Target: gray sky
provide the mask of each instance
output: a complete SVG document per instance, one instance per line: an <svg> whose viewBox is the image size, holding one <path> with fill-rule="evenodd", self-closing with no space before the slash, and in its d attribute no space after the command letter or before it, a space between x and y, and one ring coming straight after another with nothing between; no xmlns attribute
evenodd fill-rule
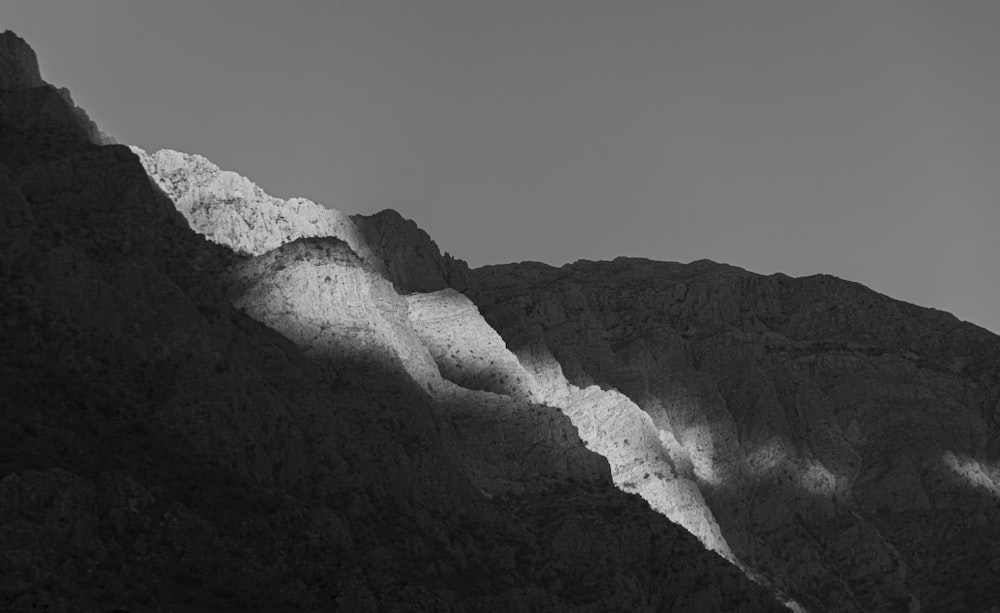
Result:
<svg viewBox="0 0 1000 613"><path fill-rule="evenodd" d="M277 2L202 0L3 0L0 27L14 29L37 50L45 79L68 88L104 130L129 144L199 153L250 178L275 196L305 196L344 211L369 213L391 207L416 220L445 250L476 265L525 260L564 262L627 255L680 262L708 258L763 273L834 274L903 300L943 309L997 332L1000 323L1000 1L924 0L690 0L360 0Z"/></svg>

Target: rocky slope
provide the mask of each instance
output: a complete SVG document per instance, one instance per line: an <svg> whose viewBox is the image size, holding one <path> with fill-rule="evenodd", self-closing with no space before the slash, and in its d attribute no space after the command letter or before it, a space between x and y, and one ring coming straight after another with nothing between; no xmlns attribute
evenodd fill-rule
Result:
<svg viewBox="0 0 1000 613"><path fill-rule="evenodd" d="M447 334L448 295L441 303L400 296L365 256L337 239L301 239L249 259L194 233L161 188L150 182L138 157L126 147L102 145L61 92L38 81L31 49L10 32L0 40L0 184L0 392L5 412L0 428L0 606L12 611L420 611L776 611L772 596L637 498L614 489L606 462L585 449L562 413L489 378L457 376L429 338ZM494 337L477 349L514 367Z"/></svg>
<svg viewBox="0 0 1000 613"><path fill-rule="evenodd" d="M431 292L451 287L463 291L468 287L468 267L464 261L456 259L447 253L441 254L436 244L426 232L419 228L415 222L404 218L394 210L385 210L369 216L357 215L352 218L363 234L367 247L373 252L376 268L403 293L420 292Z"/></svg>
<svg viewBox="0 0 1000 613"><path fill-rule="evenodd" d="M783 587L810 610L986 610L1000 601L995 582L1000 501L996 494L1000 476L1000 338L944 313L895 301L861 286L825 276L794 279L780 275L766 277L706 261L685 265L621 258L611 262L579 262L559 268L527 263L472 270L473 297L490 322L519 353L550 349L573 383L618 389L641 407L660 433L666 452L678 444L736 555Z"/></svg>
<svg viewBox="0 0 1000 613"><path fill-rule="evenodd" d="M275 250L242 266L234 276L254 279L253 295L239 294L235 304L309 350L361 359L389 360L455 411L470 404L467 390L459 393L442 379L423 348L411 338L410 324L435 354L435 361L447 380L475 390L486 390L561 409L580 431L589 448L611 461L615 483L623 490L640 494L658 511L691 531L709 548L736 562L689 471L679 471L660 445L630 444L622 441L659 441L659 435L648 416L626 397L594 386L585 391L566 383L558 366L545 370L550 394L540 394L534 381L471 302L457 294L427 293L449 287L468 290L468 266L441 252L431 238L413 222L390 210L352 218L302 199L284 200L267 195L248 179L230 171L223 171L201 156L162 150L150 155L133 147L153 181L170 196L192 226L212 241L246 254L258 255L301 237L338 237L345 246L326 251L327 264L321 276L313 272L296 279L297 267L280 273L275 266L289 267L289 249ZM411 320L404 324L396 291L409 294ZM503 405L507 411L516 405L480 394L472 404ZM306 243L301 243L296 257L315 260ZM492 460L480 463L483 474L490 473ZM309 285L324 278L323 293ZM522 437L533 431L526 425L520 428ZM476 419L471 419L467 430L474 433Z"/></svg>
<svg viewBox="0 0 1000 613"><path fill-rule="evenodd" d="M269 195L247 178L232 171L224 170L202 156L167 150L148 153L137 147L130 147L138 156L147 173L175 204L192 228L212 241L242 254L259 255L299 238L314 237L336 237L346 242L352 250L403 293L434 291L450 287L465 289L468 266L446 254L442 256L433 240L413 222L390 210L367 216L359 215L351 216L303 198L282 199Z"/></svg>
<svg viewBox="0 0 1000 613"><path fill-rule="evenodd" d="M346 242L354 252L366 258L370 257L358 229L347 215L303 198L281 199L269 195L248 179L232 171L223 170L202 156L162 149L150 154L137 147L131 147L149 175L174 203L193 229L216 243L226 246L241 254L259 255L295 239L305 237L337 237Z"/></svg>

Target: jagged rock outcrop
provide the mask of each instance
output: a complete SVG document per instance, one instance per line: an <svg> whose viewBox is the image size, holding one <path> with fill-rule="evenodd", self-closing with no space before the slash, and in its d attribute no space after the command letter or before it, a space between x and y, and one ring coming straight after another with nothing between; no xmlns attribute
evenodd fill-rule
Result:
<svg viewBox="0 0 1000 613"><path fill-rule="evenodd" d="M561 408L579 430L588 447L607 459L611 466L615 484L622 490L639 494L654 509L688 530L706 546L733 561L737 561L725 540L713 515L694 480L693 468L687 453L672 437L671 433L658 431L649 416L623 394L594 385L583 388L570 384L563 374L561 367L544 344L537 343L523 348L518 355L520 362L545 391L540 395L547 403Z"/></svg>
<svg viewBox="0 0 1000 613"><path fill-rule="evenodd" d="M230 276L234 305L276 330L314 356L366 365L409 378L435 402L443 430L456 462L465 467L472 482L486 494L536 491L567 480L598 482L609 477L607 464L584 448L568 420L554 410L531 404L532 399L518 388L496 385L492 391L464 387L441 375L438 364L447 363L434 358L426 343L432 339L425 324L419 334L412 321L444 321L454 314L440 294L400 296L392 285L353 253L344 242L334 238L300 239L234 267ZM463 337L466 353L498 348ZM481 325L503 346L499 337L471 307ZM440 345L430 343L434 353L440 357ZM518 367L515 357L508 354L507 361ZM470 307L468 299L448 289Z"/></svg>
<svg viewBox="0 0 1000 613"><path fill-rule="evenodd" d="M464 292L468 285L468 266L464 261L454 258L447 253L442 254L436 244L426 232L418 227L414 221L403 218L398 212L388 209L370 216L356 215L351 217L364 236L365 244L373 251L375 267L403 293L432 292L451 287Z"/></svg>
<svg viewBox="0 0 1000 613"><path fill-rule="evenodd" d="M299 238L318 237L336 237L346 242L352 250L403 293L435 291L451 287L465 289L469 266L447 254L442 255L433 240L411 220L405 219L392 209L372 215L348 215L303 198L282 199L269 195L247 178L231 171L223 170L202 156L165 149L150 153L132 146L152 180L173 201L195 231L242 254L259 255Z"/></svg>
<svg viewBox="0 0 1000 613"><path fill-rule="evenodd" d="M346 242L354 252L367 259L370 254L359 231L347 215L303 198L280 199L269 195L248 179L232 171L223 170L202 156L169 150L160 150L150 154L137 147L132 147L149 175L174 203L193 229L216 243L227 246L239 253L259 255L301 237L336 237Z"/></svg>
<svg viewBox="0 0 1000 613"><path fill-rule="evenodd" d="M765 277L706 261L686 265L620 258L612 262L579 262L559 268L529 263L488 267L471 271L472 295L490 323L520 355L541 342L550 348L572 383L618 389L647 412L671 457L684 453L730 544L743 562L765 574L811 610L905 610L920 603L927 610L976 610L1000 602L982 562L998 557L991 527L974 537L951 505L957 502L975 511L978 525L998 526L1000 509L994 492L1000 455L996 407L1000 392L1000 338L941 312L900 303L855 284L828 277ZM964 555L947 554L961 538L968 538ZM931 561L947 557L950 568Z"/></svg>
<svg viewBox="0 0 1000 613"><path fill-rule="evenodd" d="M441 379L433 360L409 325L406 300L398 295L391 284L363 262L345 241L335 238L296 239L263 255L236 265L231 274L233 304L309 351L333 358L395 367L399 373L408 375L425 386L440 383Z"/></svg>
<svg viewBox="0 0 1000 613"><path fill-rule="evenodd" d="M71 112L67 114L58 109L48 114L50 118L60 121L72 121L87 134L88 139L95 143L106 144L114 144L112 140L100 131L84 110L76 106L68 89L63 88L56 89L45 83L41 77L37 57L33 49L22 39L10 30L0 33L0 90L11 92L25 92L37 89L44 90L47 94L57 93L68 106Z"/></svg>
<svg viewBox="0 0 1000 613"><path fill-rule="evenodd" d="M589 610L776 611L772 597L636 498L616 492L604 478L553 483L485 496L462 449L458 454L442 405L389 362L374 364L350 356L312 353L231 306L218 272L225 267L249 271L246 287L266 289L283 257L298 266L350 257L341 243L300 241L253 264L193 233L168 199L150 183L138 158L125 147L96 145L65 98L48 85L25 88L14 78L0 92L0 238L5 257L0 272L0 397L5 405L0 431L0 608L61 611L430 611ZM524 450L519 427L505 427L502 449ZM397 295L400 323L408 318L408 303ZM321 293L325 275L305 286ZM396 322L383 311L373 325ZM567 420L548 436L570 432ZM533 474L511 475L531 483ZM530 442L541 449L553 441Z"/></svg>
<svg viewBox="0 0 1000 613"><path fill-rule="evenodd" d="M451 292L421 293L451 286L466 287L467 266L441 252L425 232L392 210L352 219L299 198L286 201L266 195L247 178L221 169L200 156L163 150L150 155L133 147L150 176L174 201L191 224L213 241L253 255L285 242L298 245L275 250L239 266L233 278L244 288L237 292L236 304L308 350L377 363L391 362L429 391L458 418L462 414L461 438L469 449L502 449L510 435L497 434L499 425L522 420L517 438L534 440L539 432L567 429L530 410L530 403L546 403L567 411L573 420L597 423L588 408L593 407L607 417L610 407L630 406L614 412L620 425L616 429L590 427L584 439L591 448L612 461L616 483L630 491L639 491L662 513L692 531L711 549L733 558L698 490L686 476L679 475L664 462L662 446L639 445L644 433L658 439L645 414L623 397L613 397L598 390L544 399L533 389L531 378L467 299ZM479 454L477 474L493 489L515 482L508 476L528 459L508 449L496 457ZM417 292L408 296L410 323L433 354L436 368L400 317L399 298L381 278L389 279L401 292ZM339 247L329 240L319 256L309 250L320 243L295 241L308 236L335 236L347 241ZM324 272L296 276L295 260L316 263ZM484 394L472 395L467 389L488 391L522 400L519 404ZM631 437L638 442L622 451L612 451ZM555 447L577 434L562 432ZM576 470L561 470L567 476L581 477ZM483 432L496 434L488 441L479 439ZM313 287L321 277L326 291ZM593 463L565 461L565 466ZM532 445L533 450L546 449L547 445ZM487 416L493 424L482 427Z"/></svg>
<svg viewBox="0 0 1000 613"><path fill-rule="evenodd" d="M12 31L8 30L0 33L0 90L10 90L27 89L41 86L45 84L40 75L39 66L35 52L25 41Z"/></svg>
<svg viewBox="0 0 1000 613"><path fill-rule="evenodd" d="M500 335L486 323L471 300L454 290L443 290L435 293L409 295L410 321L444 376L466 387L488 390L557 408L568 417L587 447L608 461L614 482L620 489L640 494L653 508L692 533L707 547L729 558L734 558L693 479L689 462L682 452L672 459L667 453L649 416L622 394L592 386L584 390L567 382L558 363L544 346L534 346L517 356L509 351Z"/></svg>
<svg viewBox="0 0 1000 613"><path fill-rule="evenodd" d="M446 291L428 294L419 292L466 284L466 265L441 253L427 234L392 210L367 217L355 216L358 232L345 217L304 200L312 218L294 217L296 200L285 201L268 196L246 178L220 169L202 157L163 150L151 155L133 148L156 183L170 196L192 224L213 241L253 254L284 239L299 247L285 247L241 265L233 277L249 289L239 289L236 304L302 346L329 355L394 364L431 392L456 417L463 414L462 438L470 449L504 448L505 434L476 442L480 432L495 432L499 424L519 421L506 413L512 410L527 420L519 428L519 438L536 438L535 432L566 429L539 415L529 419L531 401L561 408L573 419L591 426L602 421L590 414L595 410L605 417L616 414L617 427L588 427L584 440L594 450L612 461L616 483L630 491L638 491L659 511L690 530L712 549L733 558L698 490L688 478L671 468L648 417L626 398L594 389L544 399L533 389L530 377L466 298ZM496 457L480 457L478 474L493 488L512 482L508 473L517 468L508 458L519 454L509 449ZM401 291L418 292L408 296L410 323L433 354L436 368L400 317L399 298L382 279L383 275ZM320 236L324 234L351 239L339 247L330 241L321 256L309 251L320 243L293 241L300 236ZM296 277L294 262L306 259L323 270ZM448 382L473 390L482 390L519 398L523 403L458 390ZM275 229L274 222L298 219L296 228ZM490 428L480 428L487 415L493 423ZM644 437L657 441L655 445L642 445ZM629 437L637 442L618 450ZM576 435L562 433L556 441ZM317 279L326 290L317 292ZM333 225L317 222L337 219ZM369 254L359 259L354 252Z"/></svg>

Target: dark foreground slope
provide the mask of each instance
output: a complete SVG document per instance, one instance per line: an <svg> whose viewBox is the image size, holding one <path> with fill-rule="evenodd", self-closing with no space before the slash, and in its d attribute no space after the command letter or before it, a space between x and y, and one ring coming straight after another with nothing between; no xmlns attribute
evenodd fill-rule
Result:
<svg viewBox="0 0 1000 613"><path fill-rule="evenodd" d="M308 358L290 341L230 306L218 282L222 270L240 259L191 232L169 201L152 187L136 157L124 147L93 145L93 130L63 94L39 80L33 52L8 32L0 40L0 223L0 608L13 611L327 611L516 611L585 610L768 611L777 608L771 596L638 499L616 491L609 481L567 482L521 495L484 496L457 464L441 433L447 419L424 392L396 371L313 353Z"/></svg>
<svg viewBox="0 0 1000 613"><path fill-rule="evenodd" d="M579 262L558 268L532 262L474 269L467 280L480 310L513 350L545 344L560 362L571 382L617 388L636 402L679 443L732 549L746 564L770 577L811 610L901 611L981 611L1000 604L1000 360L1000 338L948 314L896 301L859 285L826 276L793 279L783 275L763 276L705 260L685 265L623 258L608 262Z"/></svg>

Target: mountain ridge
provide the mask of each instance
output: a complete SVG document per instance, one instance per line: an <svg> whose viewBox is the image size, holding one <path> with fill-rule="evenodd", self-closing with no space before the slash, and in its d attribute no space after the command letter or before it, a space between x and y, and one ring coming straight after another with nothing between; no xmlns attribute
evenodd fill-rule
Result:
<svg viewBox="0 0 1000 613"><path fill-rule="evenodd" d="M640 292L659 291L666 287L680 288L680 295L673 290L666 293L672 298L660 300L664 305L676 300L690 304L679 313L689 320L677 336L672 354L680 347L680 356L691 353L691 348L683 349L688 343L705 341L704 325L735 327L741 334L762 335L764 347L781 347L808 354L817 350L861 354L875 359L887 352L899 352L905 360L919 360L924 371L928 369L958 375L971 366L987 366L983 375L988 379L996 376L996 337L986 330L959 320L952 315L935 309L928 309L893 299L857 283L822 274L796 278L781 274L761 275L736 267L703 260L685 264L624 257L609 261L582 260L557 267L543 263L531 262L485 266L473 269L440 253L430 237L411 222L403 219L393 210L367 217L366 239L380 243L383 263L395 258L394 273L389 273L390 266L382 266L384 276L393 280L398 290L405 292L423 289L436 289L449 284L470 296L493 327L502 333L506 342L522 360L533 352L551 356L548 346L553 346L558 354L553 360L561 374L564 366L569 366L567 385L579 385L580 390L597 385L609 391L601 392L603 398L617 390L629 405L638 402L636 415L653 414L656 429L660 431L659 440L643 439L638 424L630 426L633 438L647 441L645 450L640 450L640 456L669 458L670 471L676 475L677 465L688 465L690 471L684 479L666 481L672 483L697 482L698 498L703 491L710 504L700 503L710 524L714 524L713 514L728 506L746 506L740 499L745 495L719 487L720 482L745 479L750 471L763 471L771 476L762 480L752 475L749 481L770 488L789 478L799 486L834 495L831 502L809 502L796 493L790 500L804 500L794 517L817 515L799 527L792 521L791 536L782 532L779 538L796 540L816 533L815 522L842 521L844 516L858 518L849 528L823 537L832 540L833 549L850 551L863 541L874 543L884 564L894 565L899 571L885 576L874 585L857 585L849 579L851 567L869 568L870 563L858 558L856 553L838 553L840 561L832 564L832 569L821 570L831 564L828 554L809 546L805 548L820 564L794 559L774 565L767 560L774 557L774 534L759 542L760 536L745 531L746 514L754 512L747 507L723 521L723 532L730 537L714 536L696 527L698 522L689 510L686 515L674 514L672 518L699 535L707 546L721 551L737 561L747 558L752 562L744 568L753 573L760 572L807 606L821 610L866 610L865 602L877 602L880 608L910 607L921 601L915 594L915 586L927 585L923 579L915 580L909 576L908 565L896 549L875 526L879 518L862 519L847 508L856 503L839 476L827 466L837 466L837 456L848 451L835 451L837 443L826 451L826 459L817 458L809 446L819 442L807 444L805 453L798 447L806 443L760 441L734 457L713 439L738 441L749 434L738 434L743 426L728 415L727 405L733 401L723 387L714 393L717 399L709 402L721 422L707 428L710 435L685 435L674 428L692 418L664 413L663 401L643 399L642 384L637 387L632 374L614 373L615 367L600 367L595 371L580 363L580 356L608 354L601 348L576 345L570 350L523 323L526 312L536 309L519 302L510 316L523 322L513 327L497 303L497 295L549 290L562 284L571 293L565 298L557 298L548 309L569 306L586 311L608 299L585 297L572 287L593 282L613 292L625 282L643 284L656 279L656 287ZM955 460L954 451L944 450L941 461L953 475L963 471L970 483L977 483L988 491L1000 474L995 468L985 469L985 465L974 459L964 468L970 457L967 453L959 453L965 460ZM885 324L886 315L867 318L858 314L836 313L844 310L854 313L856 304L862 304L881 313L894 313L893 317L905 323L913 319L922 322L917 326L907 323L898 331ZM622 440L630 440L622 433L618 443L607 446L608 438L590 440L585 434L589 429L586 418L574 422L589 445L598 445L609 458L616 456ZM695 399L721 384L711 381L718 376L704 373L704 368L696 364L692 372L703 372L694 378L703 382L696 385ZM902 473L883 473L897 476L906 483L910 475L925 474L943 478L939 466L932 466L913 465ZM808 309L823 305L823 317L811 315L806 319L781 305L786 302ZM601 331L599 322L609 316L588 316L590 323L573 334L606 334L607 330ZM896 505L900 504L901 497L914 496L918 499L927 498L920 488L910 490L905 487L896 496ZM791 328L784 330L770 330L786 311L792 314ZM618 486L635 491L637 483L631 478L622 477ZM982 398L983 405L1000 401L995 389ZM733 538L742 543L733 557L725 538ZM764 303L759 303L745 295L764 290ZM455 266L456 261L463 274L449 279L448 269ZM653 506L664 509L663 502L655 503L655 494L643 493ZM956 346L974 357L949 355ZM771 494L773 500L787 503L787 493ZM995 450L980 447L972 453L984 453L993 458ZM406 266L415 263L420 281L414 281L413 270L407 271ZM869 502L869 510L879 510L882 503ZM639 474L663 473L662 469L652 468ZM716 467L716 456L723 459L721 473ZM622 458L616 461L623 467L632 460ZM649 338L655 334L639 332L639 338ZM763 506L773 513L774 501ZM998 418L988 415L988 422L996 424ZM985 421L972 429L988 428ZM754 314L748 320L743 314L748 310ZM419 259L402 254L420 253ZM773 476L777 465L781 474L786 476ZM818 600L811 592L826 594ZM976 358L977 347L986 347ZM637 297L633 304L642 304L643 300ZM766 530L775 529L771 520ZM406 232L399 233L400 226L408 228ZM564 300L570 300L565 305L556 307ZM561 404L550 397L550 404ZM708 339L719 333L710 331ZM382 232L394 238L385 239ZM750 437L760 439L760 433ZM537 349L528 349L540 343ZM931 334L932 330L945 330ZM932 523L937 520L924 518Z"/></svg>
<svg viewBox="0 0 1000 613"><path fill-rule="evenodd" d="M404 294L452 286L468 295L510 348L537 379L553 369L543 365L551 359L564 383L546 383L548 401L570 415L587 445L609 458L619 488L641 492L650 504L698 535L703 543L781 587L809 609L825 610L908 609L941 596L923 576L914 579L909 563L891 542L906 530L883 520L879 509L923 510L926 530L954 511L932 512L933 487L917 483L958 477L989 493L998 480L996 439L1000 400L996 385L978 392L972 379L958 397L949 378L973 375L985 381L997 380L997 336L950 314L896 300L857 283L822 274L796 278L782 274L764 275L704 259L686 264L625 257L607 261L580 260L557 267L536 261L471 268L441 253L427 234L392 210L365 218L365 239L379 245L383 274ZM917 448L941 449L893 469L879 467L897 453L887 447L868 460L853 448L865 441L864 428L898 427L848 420L833 427L834 438L821 435L813 416L791 418L805 401L788 399L804 393L823 398L820 428L828 428L850 403L922 403L943 393L951 407L973 420L967 431L942 421L932 427L952 437L940 444L915 430ZM618 393L637 419L616 434L595 435L589 414ZM837 387L824 392L827 377L843 377L842 365L852 361L873 373L872 395L851 397ZM621 365L664 362L686 392L649 392L652 373ZM764 427L731 411L742 399L772 407ZM573 411L562 388L602 390L582 414ZM690 483L701 511L670 512L685 483ZM637 305L662 321L649 329L626 323ZM806 375L794 361L830 360L829 374ZM867 570L860 583L853 569L875 567L896 569L871 583ZM742 372L758 383L731 390L727 371ZM887 383L895 377L911 378L928 391L909 392L911 384ZM741 344L753 350L735 361L723 357L719 350L742 352ZM672 484L665 499L647 488L654 483ZM790 542L801 551L787 560L779 557ZM641 348L647 339L659 338L665 349ZM621 408L606 414L606 424L629 412ZM622 457L622 441L643 443ZM637 481L626 468L637 460L642 467ZM642 423L652 418L653 437L646 437ZM857 548L864 542L877 553L873 558ZM715 525L715 513L724 513L719 528L698 528ZM763 512L783 519L752 520ZM883 475L873 482L859 470ZM564 330L553 338L545 327ZM599 339L610 335L615 341L609 346ZM767 495L749 495L763 487Z"/></svg>

